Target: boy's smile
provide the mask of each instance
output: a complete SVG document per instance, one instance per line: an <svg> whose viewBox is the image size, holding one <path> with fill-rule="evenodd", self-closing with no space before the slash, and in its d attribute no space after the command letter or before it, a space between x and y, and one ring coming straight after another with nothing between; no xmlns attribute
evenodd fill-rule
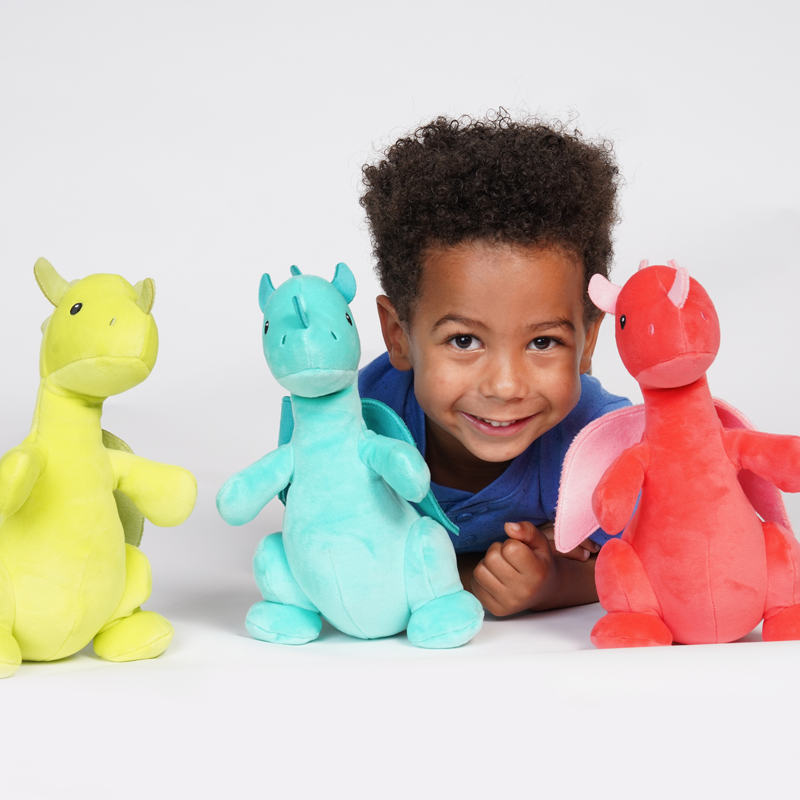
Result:
<svg viewBox="0 0 800 800"><path fill-rule="evenodd" d="M478 492L501 474L509 461L523 452L537 438L563 420L580 399L580 375L589 369L600 320L584 327L583 268L577 260L558 248L534 248L480 242L431 249L424 259L421 283L410 321L401 325L389 298L379 297L379 311L390 360L397 369L413 369L415 395L427 418L427 443L425 456L436 483Z"/></svg>

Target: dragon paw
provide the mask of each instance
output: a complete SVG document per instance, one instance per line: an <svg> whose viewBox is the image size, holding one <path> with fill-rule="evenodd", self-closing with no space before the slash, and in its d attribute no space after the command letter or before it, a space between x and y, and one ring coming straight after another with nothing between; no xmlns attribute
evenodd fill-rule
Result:
<svg viewBox="0 0 800 800"><path fill-rule="evenodd" d="M252 606L247 615L245 623L247 630L253 638L263 641L282 644L296 645L305 644L318 638L321 630L321 618L319 614L299 607L266 601L262 601Z"/></svg>
<svg viewBox="0 0 800 800"><path fill-rule="evenodd" d="M640 612L610 612L596 623L591 633L591 641L598 649L611 648L657 646L665 646L673 644L673 636L663 621L656 614Z"/></svg>
<svg viewBox="0 0 800 800"><path fill-rule="evenodd" d="M155 658L166 650L174 635L174 628L165 618L155 612L138 610L131 615L120 620L107 629L95 636L93 645L96 654L105 660L117 662L123 662Z"/></svg>
<svg viewBox="0 0 800 800"><path fill-rule="evenodd" d="M452 594L435 598L424 605L412 614L407 629L408 640L415 646L427 648L453 648L465 644L481 629L484 613L480 603L471 593L461 590Z"/></svg>
<svg viewBox="0 0 800 800"><path fill-rule="evenodd" d="M764 621L762 628L762 639L765 641L779 641L800 640L800 605L795 605L784 608L769 618Z"/></svg>

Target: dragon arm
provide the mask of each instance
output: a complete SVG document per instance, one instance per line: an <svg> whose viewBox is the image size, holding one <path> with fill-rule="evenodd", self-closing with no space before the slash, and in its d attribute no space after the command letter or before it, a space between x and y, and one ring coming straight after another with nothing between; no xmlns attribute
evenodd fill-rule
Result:
<svg viewBox="0 0 800 800"><path fill-rule="evenodd" d="M46 467L48 453L46 445L42 442L24 442L20 445L8 451L0 460L0 523L15 513L27 500L37 480Z"/></svg>
<svg viewBox="0 0 800 800"><path fill-rule="evenodd" d="M145 517L157 526L165 527L178 525L188 518L194 507L197 494L197 485L194 476L187 470L180 467L156 462L122 451L108 450L116 483L115 487L127 495Z"/></svg>
<svg viewBox="0 0 800 800"><path fill-rule="evenodd" d="M219 491L217 497L217 507L220 514L227 523L233 525L242 525L253 520L269 501L291 482L294 469L294 458L291 444L286 444L267 454L263 458L229 478Z"/></svg>
<svg viewBox="0 0 800 800"><path fill-rule="evenodd" d="M359 455L363 463L378 474L390 487L406 500L418 503L424 499L430 486L430 472L422 456L415 447L404 442L377 434L367 430L359 440Z"/></svg>
<svg viewBox="0 0 800 800"><path fill-rule="evenodd" d="M645 476L648 460L648 447L645 441L623 452L604 473L593 494L592 503L594 512L602 528L609 534L616 534L623 530L634 510Z"/></svg>
<svg viewBox="0 0 800 800"><path fill-rule="evenodd" d="M773 484L779 489L786 492L800 492L800 437L794 436L773 434L744 429L723 429L723 440L726 451L732 462L738 467L752 472Z"/></svg>

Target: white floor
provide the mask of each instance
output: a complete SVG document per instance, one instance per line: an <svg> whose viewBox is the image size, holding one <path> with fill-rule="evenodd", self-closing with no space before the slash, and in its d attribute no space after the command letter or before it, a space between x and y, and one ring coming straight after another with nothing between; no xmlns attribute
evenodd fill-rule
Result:
<svg viewBox="0 0 800 800"><path fill-rule="evenodd" d="M293 649L251 640L242 626L247 607L259 598L248 572L223 565L218 570L182 575L158 567L172 562L193 536L191 522L174 532L148 530L146 545L155 568L156 586L148 607L163 613L174 623L177 637L159 660L114 665L97 659L89 649L59 663L24 664L14 677L0 684L1 760L7 767L0 798L106 797L272 797L276 798L513 797L762 797L795 796L799 699L797 688L800 643L762 643L758 631L732 644L598 652L589 643L589 630L602 613L599 604L505 620L489 619L474 641L456 651L425 651L411 647L403 635L370 643L351 639L326 626L318 642Z"/></svg>

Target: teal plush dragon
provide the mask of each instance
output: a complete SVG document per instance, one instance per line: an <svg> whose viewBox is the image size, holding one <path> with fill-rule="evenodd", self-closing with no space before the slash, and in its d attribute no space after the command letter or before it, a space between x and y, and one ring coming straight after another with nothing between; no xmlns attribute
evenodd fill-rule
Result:
<svg viewBox="0 0 800 800"><path fill-rule="evenodd" d="M429 492L430 473L401 419L378 401L360 400L356 383L361 348L349 303L355 295L356 281L347 266L339 263L332 282L291 269L292 276L276 290L267 274L262 277L258 299L263 313L263 350L273 375L292 395L281 419L281 446L225 482L216 499L220 515L232 526L247 523L279 492L286 498L283 532L265 536L254 557L255 580L265 600L251 607L245 624L255 639L286 644L304 644L319 637L322 617L348 635L366 639L389 636L405 630L413 645L431 648L457 647L469 641L481 627L484 612L475 597L462 589L452 545L443 524L453 529ZM410 503L417 503L426 515L420 514Z"/></svg>

